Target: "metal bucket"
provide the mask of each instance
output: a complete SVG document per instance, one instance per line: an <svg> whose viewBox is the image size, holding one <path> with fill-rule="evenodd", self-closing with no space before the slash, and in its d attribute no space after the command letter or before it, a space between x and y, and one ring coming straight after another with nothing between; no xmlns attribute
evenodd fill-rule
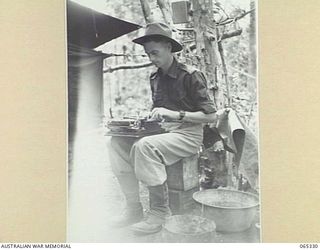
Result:
<svg viewBox="0 0 320 250"><path fill-rule="evenodd" d="M199 216L191 215L175 215L168 218L163 226L162 235L164 242L179 243L192 243L213 242L215 235L215 230L216 226L213 221Z"/></svg>
<svg viewBox="0 0 320 250"><path fill-rule="evenodd" d="M210 189L206 190L199 191L193 194L193 199L202 205L202 215L207 218L215 221L217 229L215 230L222 232L239 232L244 231L250 228L256 216L257 208L259 205L259 199L256 195L239 191L234 190L220 189Z"/></svg>

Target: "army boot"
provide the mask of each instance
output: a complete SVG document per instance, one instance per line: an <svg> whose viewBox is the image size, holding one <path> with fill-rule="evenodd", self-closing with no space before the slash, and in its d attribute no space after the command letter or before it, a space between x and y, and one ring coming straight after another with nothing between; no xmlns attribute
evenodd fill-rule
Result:
<svg viewBox="0 0 320 250"><path fill-rule="evenodd" d="M150 206L150 210L145 220L142 221L131 226L130 229L136 233L145 234L149 234L156 233L160 231L167 217L170 217L171 213L169 206L168 187L166 181L164 184L156 186L148 186L149 194Z"/></svg>

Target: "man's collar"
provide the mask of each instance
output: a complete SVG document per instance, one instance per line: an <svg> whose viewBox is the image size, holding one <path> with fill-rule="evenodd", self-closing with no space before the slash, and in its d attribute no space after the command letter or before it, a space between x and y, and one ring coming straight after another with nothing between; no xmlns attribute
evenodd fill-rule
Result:
<svg viewBox="0 0 320 250"><path fill-rule="evenodd" d="M173 78L177 78L178 72L178 63L176 59L174 58L173 57L173 61L166 74L171 77ZM158 72L158 74L159 72L161 76L163 74L161 69L159 67Z"/></svg>

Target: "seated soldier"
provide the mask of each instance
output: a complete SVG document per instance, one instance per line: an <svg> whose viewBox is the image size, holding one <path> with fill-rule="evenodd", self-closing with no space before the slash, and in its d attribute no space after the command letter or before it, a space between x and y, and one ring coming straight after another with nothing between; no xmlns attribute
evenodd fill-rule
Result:
<svg viewBox="0 0 320 250"><path fill-rule="evenodd" d="M196 154L203 140L203 123L211 123L216 121L218 112L222 116L223 110L217 112L214 104L208 95L206 81L204 75L198 71L178 62L172 53L182 50L181 44L172 38L171 31L167 25L160 23L152 23L147 25L145 35L132 41L143 46L145 51L151 61L158 69L155 73L151 74L150 79L152 93L153 107L150 115L151 119L161 120L168 133L159 134L145 137L138 140L126 137L112 137L110 150L111 164L127 202L127 206L124 214L114 222L118 225L130 225L133 231L143 233L155 233L161 230L166 217L171 215L169 206L166 170L165 166L173 164L183 158ZM143 220L143 211L140 201L138 180L147 186L149 191L150 209L147 218Z"/></svg>

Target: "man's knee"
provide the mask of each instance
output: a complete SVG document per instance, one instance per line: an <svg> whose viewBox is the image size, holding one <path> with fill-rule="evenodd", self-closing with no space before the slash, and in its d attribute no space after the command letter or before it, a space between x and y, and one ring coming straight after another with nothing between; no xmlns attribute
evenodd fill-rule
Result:
<svg viewBox="0 0 320 250"><path fill-rule="evenodd" d="M137 148L142 149L146 147L148 143L148 141L147 137L144 137L142 138L136 142L134 143L134 147Z"/></svg>
<svg viewBox="0 0 320 250"><path fill-rule="evenodd" d="M150 136L148 137L144 137L142 138L134 144L131 150L130 155L131 163L132 161L134 165L138 165L138 161L147 161L151 159L153 160L151 161L156 161L162 163L164 162L164 159L163 152L158 148L157 143L157 137Z"/></svg>
<svg viewBox="0 0 320 250"><path fill-rule="evenodd" d="M149 137L144 137L139 140L135 142L131 150L130 155L133 156L138 153L138 154L140 153L145 154L149 154L150 151L155 151L156 149L154 145L154 141L151 136Z"/></svg>

